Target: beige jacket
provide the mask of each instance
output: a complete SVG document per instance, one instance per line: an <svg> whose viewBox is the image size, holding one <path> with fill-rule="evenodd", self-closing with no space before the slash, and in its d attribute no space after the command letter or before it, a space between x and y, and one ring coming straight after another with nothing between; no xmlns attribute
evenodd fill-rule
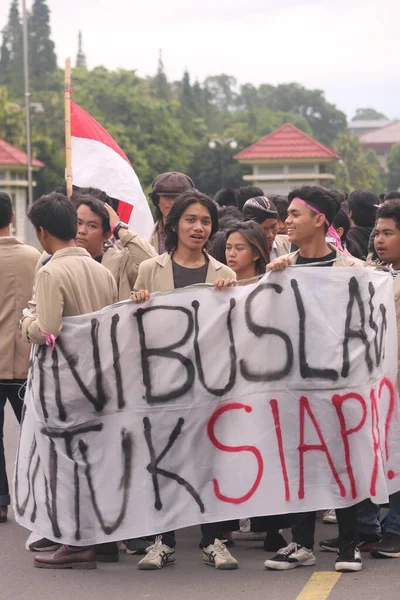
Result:
<svg viewBox="0 0 400 600"><path fill-rule="evenodd" d="M150 293L158 291L168 291L174 289L174 282L171 256L168 252L145 261L139 266L139 271L135 287L136 290L148 290ZM209 260L206 281L206 283L213 283L219 278L227 278L236 279L236 275L234 271L216 260L207 254Z"/></svg>
<svg viewBox="0 0 400 600"><path fill-rule="evenodd" d="M140 263L157 255L156 251L151 244L142 239L135 232L129 231L121 238L116 246L105 246L105 250L101 264L109 270L113 275L117 285L118 297L119 301L129 299L131 290L134 288ZM37 267L37 271L41 268L43 263L50 256L46 253L43 253Z"/></svg>
<svg viewBox="0 0 400 600"><path fill-rule="evenodd" d="M115 280L108 270L91 258L88 252L84 249L76 247L71 247L56 251L50 261L39 270L35 276L33 298L30 305L33 316L24 317L22 324L22 334L24 339L30 343L45 344L45 334L58 336L62 329L64 317L80 315L97 311L117 301L117 292Z"/></svg>
<svg viewBox="0 0 400 600"><path fill-rule="evenodd" d="M150 243L154 248L157 254L159 254L159 250L158 231L159 221L157 221L153 230L152 235L150 239Z"/></svg>
<svg viewBox="0 0 400 600"><path fill-rule="evenodd" d="M35 248L24 244L16 238L11 237L0 237L0 379L25 379L27 375L30 347L23 342L19 323L22 316L22 311L26 306L32 294L35 267L40 254Z"/></svg>
<svg viewBox="0 0 400 600"><path fill-rule="evenodd" d="M286 254L290 253L290 243L289 239L287 235L283 235L279 234L275 237L275 241L277 253L277 257L280 257Z"/></svg>
<svg viewBox="0 0 400 600"><path fill-rule="evenodd" d="M332 266L335 267L367 267L366 263L352 256L348 256L332 245L328 244L329 248L336 251L336 256L338 260L335 261ZM283 256L291 260L292 264L296 264L299 254L299 250L296 251Z"/></svg>

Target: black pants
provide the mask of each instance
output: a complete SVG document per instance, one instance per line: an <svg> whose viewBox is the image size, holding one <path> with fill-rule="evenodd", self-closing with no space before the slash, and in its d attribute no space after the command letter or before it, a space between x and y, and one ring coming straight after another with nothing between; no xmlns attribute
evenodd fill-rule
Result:
<svg viewBox="0 0 400 600"><path fill-rule="evenodd" d="M316 512L314 512L300 513L293 515L296 524L292 528L292 538L294 542L311 550L314 545L314 538L316 518ZM336 509L336 514L339 533L339 544L346 544L350 542L358 542L357 517L357 504L348 508Z"/></svg>
<svg viewBox="0 0 400 600"><path fill-rule="evenodd" d="M201 525L202 538L203 538L202 542L204 547L208 546L214 542L215 538L223 539L223 528L224 522L220 522L218 523L209 523ZM170 547L174 548L176 544L175 531L170 531L162 534L162 539L163 543Z"/></svg>
<svg viewBox="0 0 400 600"><path fill-rule="evenodd" d="M0 380L0 506L3 507L10 505L10 499L8 482L6 469L4 447L3 439L4 419L5 406L8 398L19 424L21 422L21 418L25 388L26 387L22 387L27 381L23 379L16 379L12 380Z"/></svg>

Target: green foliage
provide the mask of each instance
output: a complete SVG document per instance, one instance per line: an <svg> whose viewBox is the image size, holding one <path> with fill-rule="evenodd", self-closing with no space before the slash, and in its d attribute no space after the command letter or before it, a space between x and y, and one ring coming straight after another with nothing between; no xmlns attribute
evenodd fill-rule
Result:
<svg viewBox="0 0 400 600"><path fill-rule="evenodd" d="M30 73L32 87L36 89L40 89L45 81L48 74L53 73L56 69L56 59L54 43L51 39L50 18L50 11L45 0L34 0L28 23L29 33L29 51Z"/></svg>
<svg viewBox="0 0 400 600"><path fill-rule="evenodd" d="M395 144L391 149L388 158L387 162L388 170L388 190L395 190L400 189L400 144Z"/></svg>
<svg viewBox="0 0 400 600"><path fill-rule="evenodd" d="M360 109L356 109L356 113L354 117L353 116L353 121L358 120L388 120L387 116L382 113L379 112L372 108L358 108Z"/></svg>
<svg viewBox="0 0 400 600"><path fill-rule="evenodd" d="M23 54L23 42L22 27L19 13L18 0L13 0L10 7L8 22L2 33L3 34L0 58L0 85L8 85L17 93L22 94L24 89Z"/></svg>
<svg viewBox="0 0 400 600"><path fill-rule="evenodd" d="M335 186L344 191L349 192L353 190L363 188L370 189L378 193L382 192L384 188L383 175L376 153L372 150L366 151L363 149L358 138L346 131L340 133L334 145L334 149L340 155L342 160L335 166L334 170L336 177Z"/></svg>

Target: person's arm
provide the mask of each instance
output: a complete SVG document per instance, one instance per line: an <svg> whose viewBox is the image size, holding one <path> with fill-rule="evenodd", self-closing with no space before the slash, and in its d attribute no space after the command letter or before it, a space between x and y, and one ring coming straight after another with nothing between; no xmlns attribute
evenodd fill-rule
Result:
<svg viewBox="0 0 400 600"><path fill-rule="evenodd" d="M59 288L50 274L45 271L40 270L36 275L35 286L35 313L31 316L25 316L22 321L22 333L23 339L29 343L46 344L46 337L50 335L56 337L61 333L64 304L64 300Z"/></svg>
<svg viewBox="0 0 400 600"><path fill-rule="evenodd" d="M137 270L141 262L152 257L157 256L157 253L153 246L148 242L140 237L137 233L123 228L120 228L117 235L121 247L127 249L132 258L135 265L135 269ZM109 204L105 204L105 207L109 215L111 231L113 232L115 228L121 220L118 215Z"/></svg>

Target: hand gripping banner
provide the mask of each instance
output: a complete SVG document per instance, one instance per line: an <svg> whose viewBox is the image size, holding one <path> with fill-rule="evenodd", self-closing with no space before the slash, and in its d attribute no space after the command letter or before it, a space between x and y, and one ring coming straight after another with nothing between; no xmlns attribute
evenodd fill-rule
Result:
<svg viewBox="0 0 400 600"><path fill-rule="evenodd" d="M204 522L348 506L369 497L376 503L386 502L389 494L400 489L400 428L397 389L397 342L392 277L369 269L292 267L281 273L270 273L254 285L219 292L204 286L153 296L146 304L121 303L92 314L67 319L54 348L34 346L26 397L26 404L14 480L14 508L18 523L50 539L74 545L86 545L153 534Z"/></svg>

